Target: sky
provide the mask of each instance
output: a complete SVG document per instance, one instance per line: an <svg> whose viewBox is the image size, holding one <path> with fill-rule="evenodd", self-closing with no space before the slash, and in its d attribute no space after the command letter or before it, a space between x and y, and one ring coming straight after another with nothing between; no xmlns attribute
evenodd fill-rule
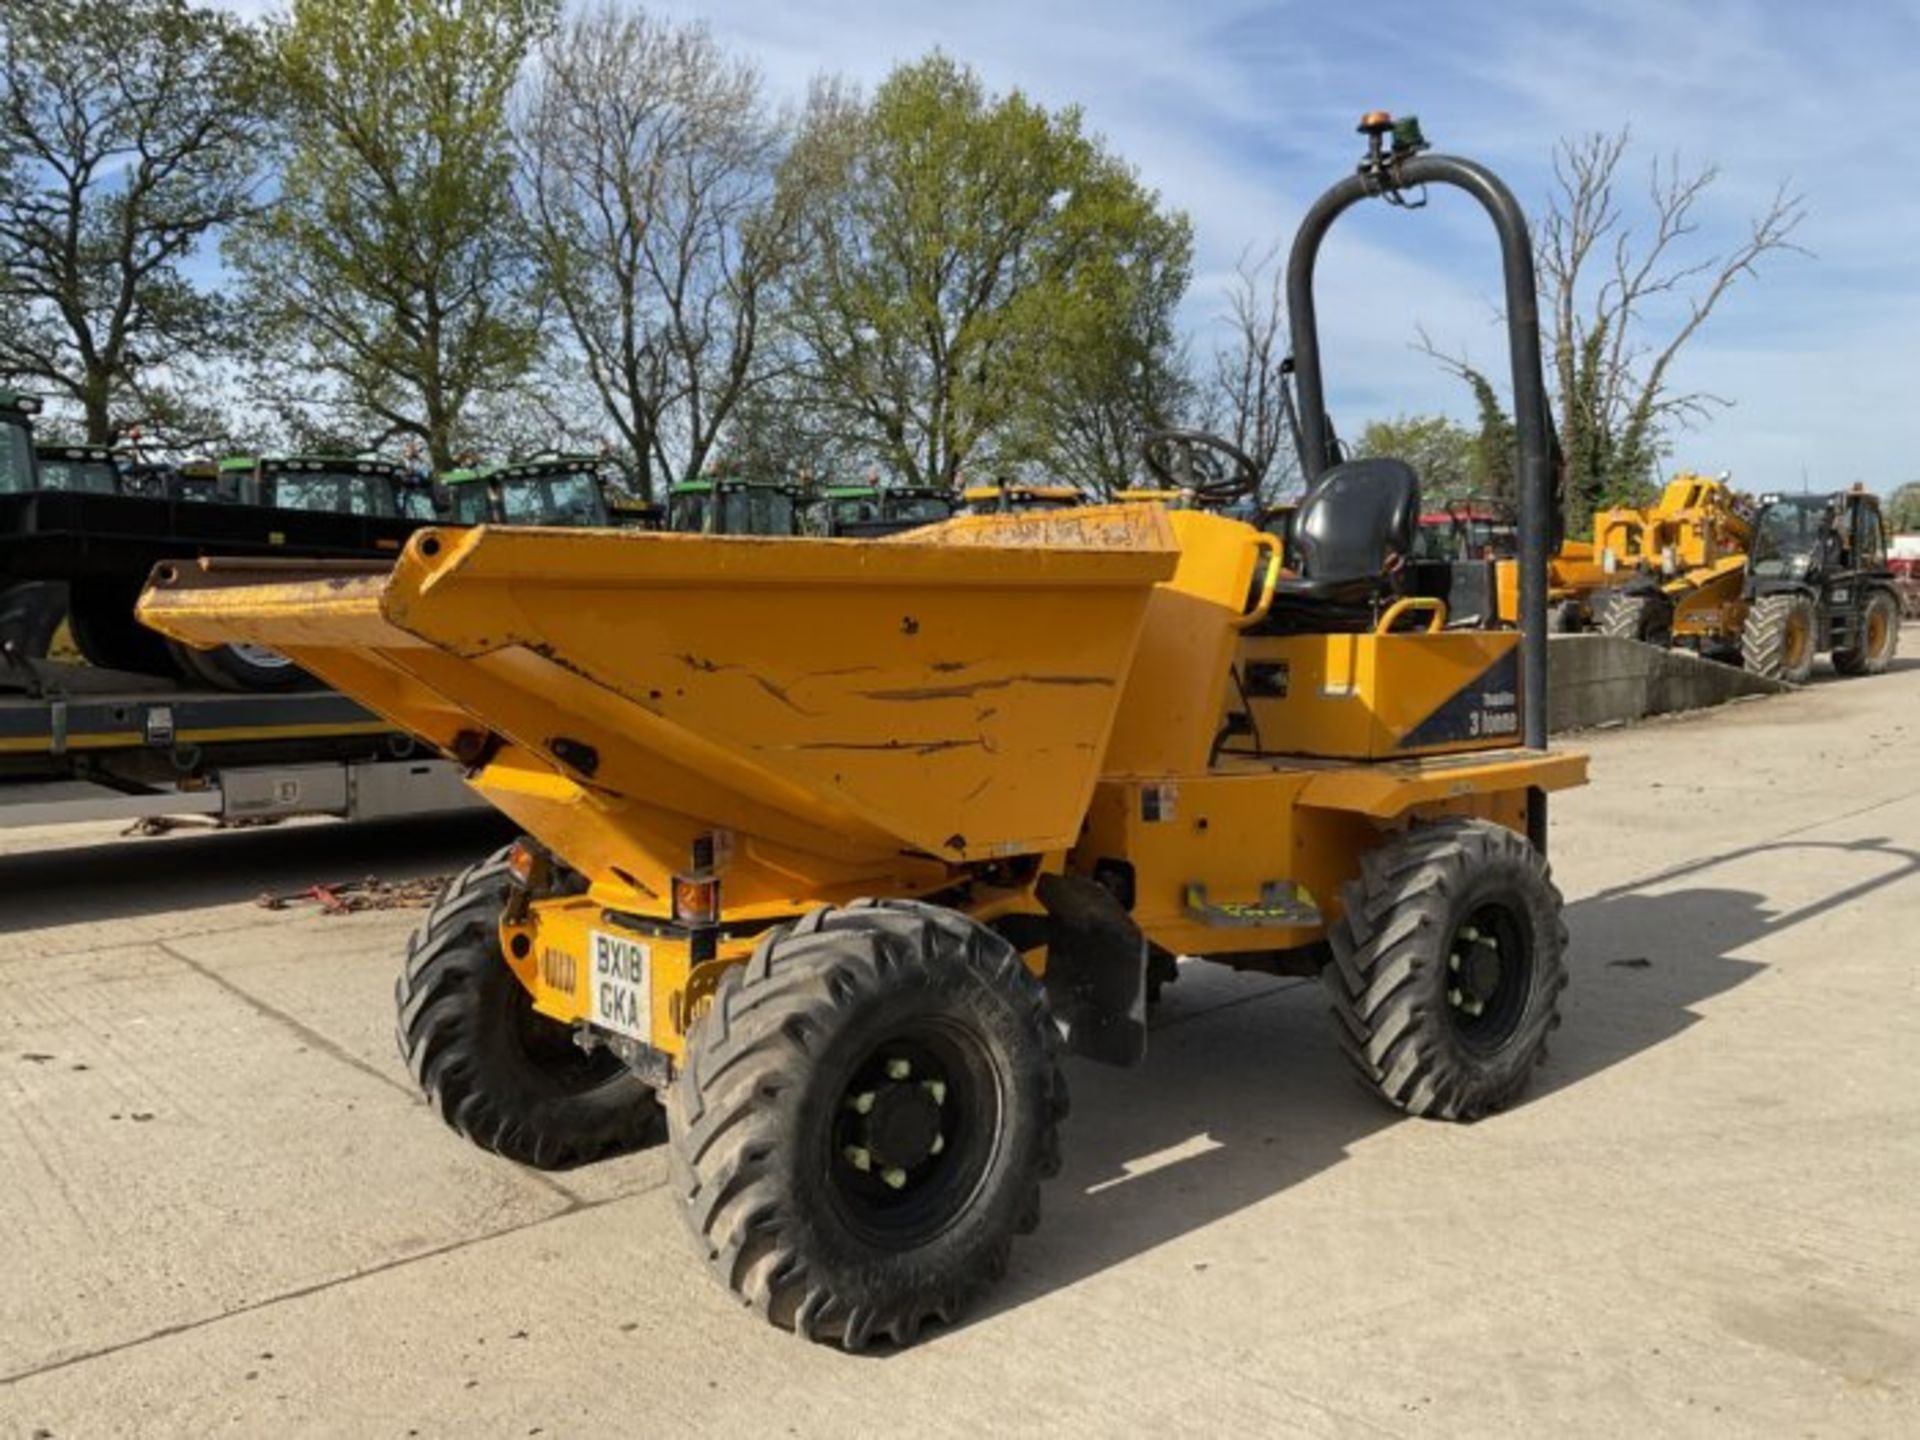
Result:
<svg viewBox="0 0 1920 1440"><path fill-rule="evenodd" d="M1674 368L1674 388L1722 395L1733 404L1675 437L1670 466L1732 475L1752 491L1865 483L1883 491L1920 475L1909 406L1920 407L1920 191L1901 180L1906 142L1920 133L1920 93L1911 72L1920 51L1920 0L1377 0L1364 4L1308 0L661 0L654 11L708 23L721 42L760 65L775 100L799 100L815 75L842 74L870 89L894 66L937 46L974 67L991 90L1019 89L1053 107L1079 105L1087 125L1193 224L1197 256L1184 317L1201 354L1219 337L1226 284L1239 257L1287 241L1306 206L1359 159L1358 116L1371 108L1418 114L1436 148L1490 164L1535 214L1548 196L1557 139L1630 126L1634 144L1624 169L1631 215L1654 157L1719 167L1684 256L1701 260L1735 244L1784 183L1803 197L1808 216L1794 238L1809 254L1774 255L1726 298ZM1374 417L1441 412L1469 418L1465 390L1412 345L1419 326L1441 347L1504 374L1497 249L1485 219L1465 196L1437 194L1424 212L1369 204L1343 218L1324 248L1317 294L1331 411L1345 435ZM260 14L264 0L233 0L232 8Z"/></svg>

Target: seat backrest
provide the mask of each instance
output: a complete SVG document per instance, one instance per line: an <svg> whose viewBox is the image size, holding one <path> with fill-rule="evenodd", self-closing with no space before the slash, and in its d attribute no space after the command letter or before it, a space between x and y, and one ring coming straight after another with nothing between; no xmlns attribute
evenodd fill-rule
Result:
<svg viewBox="0 0 1920 1440"><path fill-rule="evenodd" d="M1349 461L1330 467L1302 502L1293 522L1292 548L1304 578L1326 581L1384 577L1393 556L1410 557L1420 506L1418 481L1412 468L1404 461L1384 457Z"/></svg>

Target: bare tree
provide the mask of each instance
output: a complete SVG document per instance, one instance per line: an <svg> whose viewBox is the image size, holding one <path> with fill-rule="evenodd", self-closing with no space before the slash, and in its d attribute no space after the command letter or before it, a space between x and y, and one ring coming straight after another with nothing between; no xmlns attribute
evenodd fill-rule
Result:
<svg viewBox="0 0 1920 1440"><path fill-rule="evenodd" d="M1207 427L1216 430L1245 452L1259 469L1261 500L1273 500L1297 483L1299 472L1287 420L1285 378L1282 367L1289 341L1284 300L1284 265L1278 243L1261 252L1243 251L1227 288L1225 321L1231 328L1230 338L1215 348L1211 388L1204 413Z"/></svg>
<svg viewBox="0 0 1920 1440"><path fill-rule="evenodd" d="M1720 175L1714 164L1684 170L1676 157L1653 161L1647 186L1648 227L1636 238L1615 192L1630 137L1625 129L1563 142L1556 148L1554 196L1538 236L1538 258L1563 443L1577 496L1591 506L1613 489L1648 473L1656 462L1661 431L1669 422L1684 425L1732 402L1711 392L1675 390L1668 377L1675 359L1739 280L1757 275L1759 262L1770 253L1801 250L1791 240L1806 214L1800 197L1784 184L1731 246L1693 258L1680 253L1699 230L1698 203ZM1678 301L1678 318L1659 336L1649 310L1671 295Z"/></svg>
<svg viewBox="0 0 1920 1440"><path fill-rule="evenodd" d="M252 209L263 133L251 77L258 67L255 34L228 15L167 0L10 0L0 12L0 378L48 386L79 415L88 441L107 444L128 424L166 432L219 426L182 396L180 359L221 351L225 314L218 296L193 283L182 267L201 244Z"/></svg>
<svg viewBox="0 0 1920 1440"><path fill-rule="evenodd" d="M1538 280L1558 431L1565 458L1568 507L1576 521L1608 503L1636 500L1653 482L1670 427L1688 425L1733 402L1708 390L1678 390L1671 381L1672 366L1728 293L1744 279L1756 278L1769 255L1806 252L1792 240L1806 213L1800 196L1784 183L1731 244L1700 254L1692 248L1701 228L1700 203L1721 174L1715 165L1684 168L1678 158L1655 159L1650 167L1642 212L1638 214L1622 194L1622 169L1631 144L1625 129L1561 141L1555 149L1553 191L1536 236ZM1486 434L1492 389L1484 374L1459 358L1442 353L1422 334L1419 346L1473 387Z"/></svg>
<svg viewBox="0 0 1920 1440"><path fill-rule="evenodd" d="M782 134L763 106L759 72L722 52L703 25L680 25L606 3L573 17L543 46L518 124L522 204L548 299L565 320L578 360L635 466L639 489L650 501L659 483L700 473L746 393L764 376L760 340L769 281L783 262L790 227L774 202L773 174Z"/></svg>

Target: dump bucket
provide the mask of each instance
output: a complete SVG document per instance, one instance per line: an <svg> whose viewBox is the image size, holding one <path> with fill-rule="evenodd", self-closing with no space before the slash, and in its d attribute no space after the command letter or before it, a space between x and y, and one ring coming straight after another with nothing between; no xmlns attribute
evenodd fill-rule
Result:
<svg viewBox="0 0 1920 1440"><path fill-rule="evenodd" d="M616 830L634 806L816 858L912 852L958 862L1068 848L1081 825L1153 585L1173 573L1179 545L1158 507L1133 506L1044 515L978 516L875 542L500 528L418 531L391 572L226 562L160 566L139 610L148 625L190 644L248 641L272 647L399 725L472 762L500 752L570 782L569 808L596 807ZM524 822L529 812L502 789L535 789L490 765L478 783ZM601 836L595 857L567 856L582 864L619 852L620 836Z"/></svg>

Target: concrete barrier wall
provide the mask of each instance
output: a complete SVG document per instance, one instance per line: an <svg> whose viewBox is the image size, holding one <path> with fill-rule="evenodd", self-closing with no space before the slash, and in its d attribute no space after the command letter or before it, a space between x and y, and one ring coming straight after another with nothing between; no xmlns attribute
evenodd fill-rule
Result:
<svg viewBox="0 0 1920 1440"><path fill-rule="evenodd" d="M1662 649L1633 640L1590 634L1552 635L1549 650L1549 729L1556 733L1675 712L1715 706L1740 697L1778 693L1794 687L1681 651Z"/></svg>

